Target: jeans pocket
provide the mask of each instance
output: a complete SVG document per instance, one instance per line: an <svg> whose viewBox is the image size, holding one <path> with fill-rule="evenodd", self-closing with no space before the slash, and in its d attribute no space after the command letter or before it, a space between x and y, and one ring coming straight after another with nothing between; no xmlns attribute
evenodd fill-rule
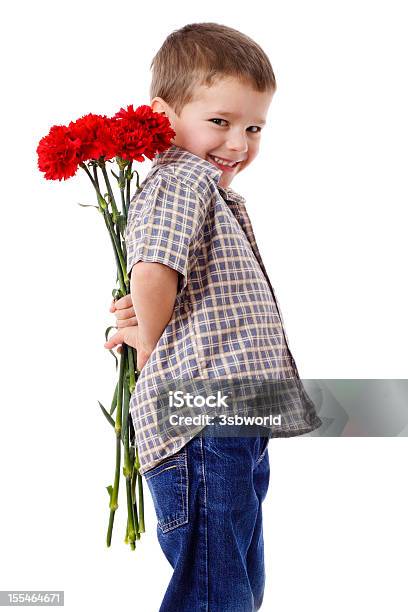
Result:
<svg viewBox="0 0 408 612"><path fill-rule="evenodd" d="M188 479L187 450L185 447L174 455L163 460L157 465L144 473L145 478L152 496L159 527L163 533L170 531L184 524L188 523Z"/></svg>

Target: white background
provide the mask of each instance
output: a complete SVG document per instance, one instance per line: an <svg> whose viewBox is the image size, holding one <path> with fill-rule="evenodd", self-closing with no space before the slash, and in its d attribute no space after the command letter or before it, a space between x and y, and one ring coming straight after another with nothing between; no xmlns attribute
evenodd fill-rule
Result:
<svg viewBox="0 0 408 612"><path fill-rule="evenodd" d="M168 3L47 2L19 3L4 9L1 41L3 62L2 127L2 340L3 368L1 430L0 589L62 589L69 612L84 608L157 612L172 571L156 541L154 509L145 484L147 532L133 553L123 543L125 523L124 486L110 550L105 545L108 511L107 485L113 483L114 437L99 409L97 399L109 405L115 382L114 359L103 347L105 328L116 321L108 311L115 280L114 264L106 232L97 210L78 207L77 202L94 204L92 189L84 175L59 183L45 180L36 167L36 145L53 124L65 124L89 112L111 115L125 104L149 104L150 61L170 32L190 22L216 21L239 29L259 42L270 58L278 81L258 159L231 186L245 197L264 261L281 306L290 344L302 378L408 378L406 353L408 300L406 279L407 139L407 24L404 2L316 1ZM405 438L306 438L273 441L270 445L271 482L263 510L267 580L263 611L406 611L408 607L406 586L407 510L406 470L408 451ZM149 161L140 167L144 178L150 166Z"/></svg>

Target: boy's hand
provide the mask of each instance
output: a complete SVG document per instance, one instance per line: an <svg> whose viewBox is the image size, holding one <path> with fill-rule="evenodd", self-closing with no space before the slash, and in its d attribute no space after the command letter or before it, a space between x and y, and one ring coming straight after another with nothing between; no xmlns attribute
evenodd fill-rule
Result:
<svg viewBox="0 0 408 612"><path fill-rule="evenodd" d="M144 348L139 338L138 324L132 302L131 295L129 294L116 301L113 299L109 310L116 316L118 331L103 345L108 349L112 349L117 346L117 352L122 354L122 347L121 343L125 342L128 345L135 348L137 352L137 362L136 366L138 370L142 369L147 361L151 353Z"/></svg>
<svg viewBox="0 0 408 612"><path fill-rule="evenodd" d="M127 294L115 302L113 299L110 308L110 312L114 314L116 318L118 328L127 327L138 324L132 301L130 294Z"/></svg>
<svg viewBox="0 0 408 612"><path fill-rule="evenodd" d="M137 362L136 366L138 370L141 370L149 359L151 353L145 349L139 337L139 329L138 325L133 325L135 326L120 328L103 346L108 349L112 349L119 345L120 345L117 350L120 354L122 351L122 343L126 343L127 345L136 349L137 353Z"/></svg>

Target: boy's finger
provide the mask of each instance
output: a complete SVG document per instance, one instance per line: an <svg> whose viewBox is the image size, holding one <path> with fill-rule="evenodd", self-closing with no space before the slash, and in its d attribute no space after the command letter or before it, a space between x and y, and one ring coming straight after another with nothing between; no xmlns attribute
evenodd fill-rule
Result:
<svg viewBox="0 0 408 612"><path fill-rule="evenodd" d="M123 307L119 309L114 313L116 318L122 320L124 320L136 315L135 314L133 307L132 306L128 308Z"/></svg>
<svg viewBox="0 0 408 612"><path fill-rule="evenodd" d="M128 308L132 306L132 302L130 294L127 294L117 300L115 305L117 309L124 309Z"/></svg>
<svg viewBox="0 0 408 612"><path fill-rule="evenodd" d="M104 347L107 348L112 348L116 346L122 341L117 338L117 334L114 334L109 340L104 343Z"/></svg>
<svg viewBox="0 0 408 612"><path fill-rule="evenodd" d="M127 307L128 308L133 306L131 295L132 294L127 294L123 299L125 302L125 307Z"/></svg>
<svg viewBox="0 0 408 612"><path fill-rule="evenodd" d="M132 299L130 294L128 294L124 296L116 300L117 301L113 300L111 304L110 311L114 312L118 310L125 309L133 307Z"/></svg>
<svg viewBox="0 0 408 612"><path fill-rule="evenodd" d="M104 344L105 348L112 348L123 342L124 334L124 330L120 329L109 338Z"/></svg>

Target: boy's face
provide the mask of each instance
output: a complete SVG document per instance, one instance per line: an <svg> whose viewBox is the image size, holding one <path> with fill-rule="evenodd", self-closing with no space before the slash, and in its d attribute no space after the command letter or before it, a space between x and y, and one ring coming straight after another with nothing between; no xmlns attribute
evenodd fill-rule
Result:
<svg viewBox="0 0 408 612"><path fill-rule="evenodd" d="M155 97L150 104L155 112L165 112L176 134L173 143L208 161L223 171L219 181L219 186L225 188L230 185L234 177L254 160L259 150L261 135L261 131L264 127L268 110L273 96L273 92L257 92L249 84L243 83L232 77L223 77L210 86L200 86L195 89L193 101L184 106L179 117L161 98ZM212 156L239 163L231 168L219 165Z"/></svg>

